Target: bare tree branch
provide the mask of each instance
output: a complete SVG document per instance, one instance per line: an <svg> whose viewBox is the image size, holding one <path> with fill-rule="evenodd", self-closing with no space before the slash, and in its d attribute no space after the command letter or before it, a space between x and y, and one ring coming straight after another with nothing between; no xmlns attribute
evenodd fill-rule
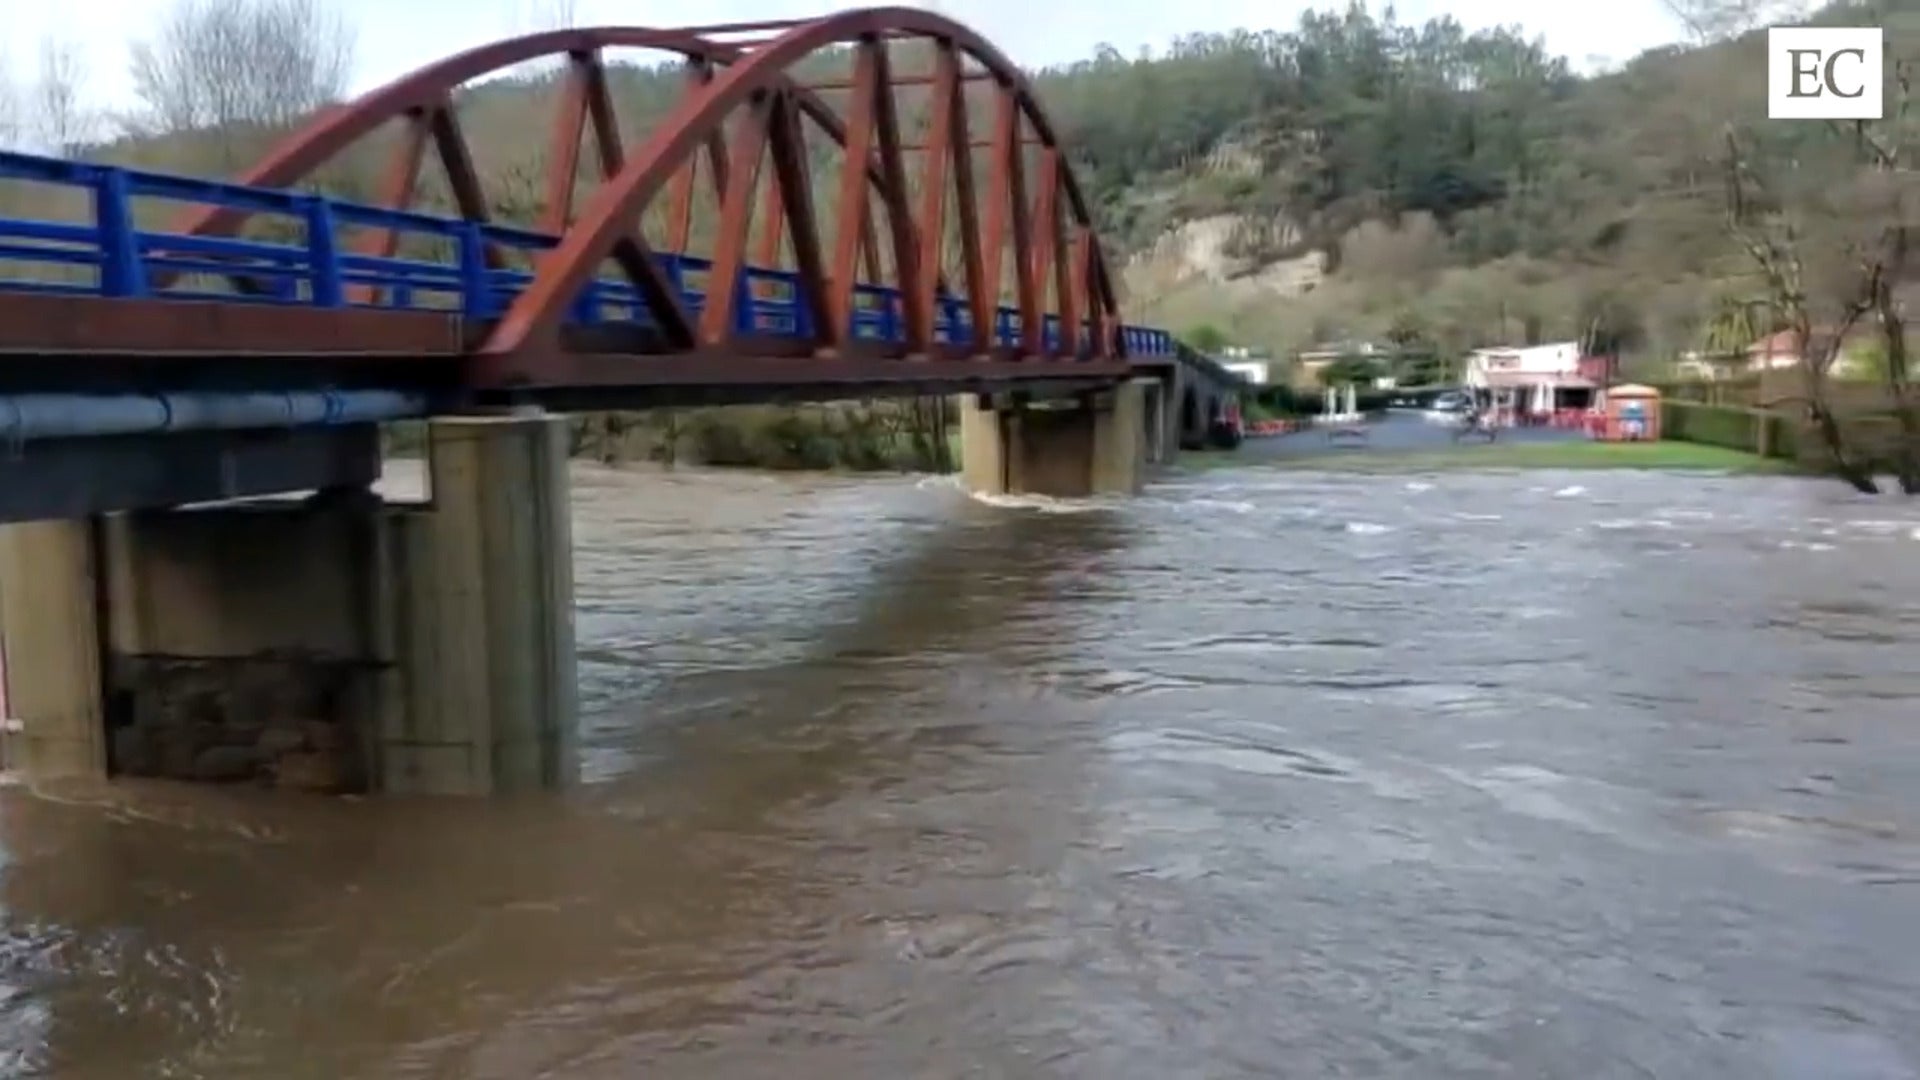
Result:
<svg viewBox="0 0 1920 1080"><path fill-rule="evenodd" d="M37 141L56 154L70 154L95 134L95 119L81 100L81 88L88 76L84 58L76 42L50 36L42 39L39 48L39 70L32 97Z"/></svg>
<svg viewBox="0 0 1920 1080"><path fill-rule="evenodd" d="M1762 181L1733 128L1726 130L1727 226L1732 237L1745 250L1766 283L1771 305L1794 339L1799 352L1808 417L1830 455L1836 472L1859 492L1879 493L1868 466L1858 460L1828 402L1827 376L1847 336L1870 307L1870 301L1857 295L1845 301L1839 319L1830 327L1818 327L1809 310L1805 269L1801 256L1800 231L1791 214L1781 212L1778 199Z"/></svg>
<svg viewBox="0 0 1920 1080"><path fill-rule="evenodd" d="M576 28L579 24L576 0L513 0L510 22L516 32L532 33L542 31Z"/></svg>
<svg viewBox="0 0 1920 1080"><path fill-rule="evenodd" d="M1887 118L1829 125L1834 144L1815 154L1780 159L1774 171L1796 190L1776 191L1764 181L1755 162L1760 154L1727 129L1727 228L1762 277L1778 317L1799 341L1808 415L1842 477L1862 492L1876 492L1869 461L1854 445L1829 404L1828 381L1850 335L1868 325L1877 330L1886 412L1899 434L1878 459L1891 462L1903 493L1920 495L1920 392L1909 375L1905 311L1897 288L1908 278L1920 196L1911 162L1920 136L1913 123L1914 70L1910 62L1894 61L1890 79L1895 98Z"/></svg>
<svg viewBox="0 0 1920 1080"><path fill-rule="evenodd" d="M1766 25L1794 20L1804 16L1806 9L1805 0L1662 0L1662 4L1697 44L1706 45L1738 37Z"/></svg>
<svg viewBox="0 0 1920 1080"><path fill-rule="evenodd" d="M215 133L223 137L273 131L285 128L346 94L356 40L350 26L320 0L176 0L153 39L134 44L131 65L135 91L144 108L131 125L146 134Z"/></svg>
<svg viewBox="0 0 1920 1080"><path fill-rule="evenodd" d="M25 113L21 98L21 89L14 79L11 59L0 43L0 148L20 147L25 137Z"/></svg>

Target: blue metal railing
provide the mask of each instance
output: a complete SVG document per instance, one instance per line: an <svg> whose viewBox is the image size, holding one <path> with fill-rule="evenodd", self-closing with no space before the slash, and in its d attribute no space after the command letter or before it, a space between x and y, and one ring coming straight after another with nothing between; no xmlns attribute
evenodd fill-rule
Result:
<svg viewBox="0 0 1920 1080"><path fill-rule="evenodd" d="M91 200L91 224L0 217L0 291L103 297L215 300L328 308L364 307L452 312L478 318L498 317L534 278L529 271L489 266L488 248L532 253L555 247L557 238L524 229L379 208L293 191L267 189L0 151L0 180L26 181L79 192ZM741 276L734 317L736 331L812 340L816 335L797 273L749 267ZM212 206L257 215L291 234L285 241L196 236L142 230L135 222L131 200L139 198ZM623 279L595 278L569 308L571 322L651 325L653 318L635 288ZM899 342L905 337L902 300L897 288L857 284L853 333L859 339ZM346 251L340 235L346 229L383 230L424 240L443 254L442 260L373 256ZM665 253L655 258L695 318L705 303L709 260ZM970 338L972 312L963 299L942 296L934 336L943 342ZM1172 356L1176 341L1164 330L1126 325L1120 332L1129 356ZM1022 324L1017 308L1001 306L995 315L994 340L1002 346L1018 345ZM258 296L194 286L195 277L244 278L266 286ZM1046 315L1045 348L1059 347L1059 316ZM367 304L357 299L364 291L377 299ZM46 267L70 268L49 276Z"/></svg>

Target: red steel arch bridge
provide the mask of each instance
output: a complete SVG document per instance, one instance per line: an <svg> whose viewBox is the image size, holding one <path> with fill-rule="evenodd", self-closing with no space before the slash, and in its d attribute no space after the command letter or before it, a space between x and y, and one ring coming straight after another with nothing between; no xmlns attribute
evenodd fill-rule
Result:
<svg viewBox="0 0 1920 1080"><path fill-rule="evenodd" d="M1115 278L1067 152L1021 70L970 28L925 10L875 7L808 20L683 28L598 27L529 34L455 54L312 117L231 180L194 178L82 161L0 152L0 444L64 439L79 455L68 465L0 476L0 486L66 484L91 468L136 468L152 451L135 449L117 463L92 461L73 440L222 429L304 429L515 403L575 411L688 404L958 393L1074 394L1150 375L1164 380L1172 400L1222 376L1163 330L1124 322ZM504 221L481 166L488 151L460 122L466 93L491 77L540 59L560 63L533 220ZM611 56L626 49L680 58L685 91L656 119L622 117ZM60 512L162 497L148 496L33 498ZM366 198L338 198L329 180L353 172L379 174Z"/></svg>
<svg viewBox="0 0 1920 1080"><path fill-rule="evenodd" d="M29 776L107 775L133 768L113 747L169 691L146 675L188 656L245 702L264 661L300 700L329 701L331 787L474 794L571 782L577 694L567 427L553 413L715 403L951 394L963 444L962 481L974 490L1072 497L1134 493L1155 453L1202 436L1238 382L1158 329L1124 321L1114 274L1066 151L1020 70L969 28L923 10L878 7L804 21L675 29L609 27L530 34L457 54L313 116L237 175L219 181L91 162L0 152L0 647L12 670L0 673L0 758ZM503 194L501 160L473 120L491 78L537 60L558 64L552 118L540 124L545 175ZM426 417L428 500L387 503L371 487L381 472L380 421ZM623 115L617 49L678 56L685 88L662 113ZM301 774L286 755L256 747L247 767L279 784ZM230 501L313 491L312 498Z"/></svg>

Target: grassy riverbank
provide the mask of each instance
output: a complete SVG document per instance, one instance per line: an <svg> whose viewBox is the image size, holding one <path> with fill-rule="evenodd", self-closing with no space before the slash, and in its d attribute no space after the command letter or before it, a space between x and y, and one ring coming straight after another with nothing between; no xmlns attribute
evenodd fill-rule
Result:
<svg viewBox="0 0 1920 1080"><path fill-rule="evenodd" d="M1444 448L1406 451L1374 451L1362 448L1336 453L1319 453L1294 457L1256 457L1245 452L1184 455L1183 463L1204 468L1262 464L1276 467L1377 473L1446 471L1468 469L1649 469L1710 471L1741 474L1790 474L1799 471L1792 463L1713 446L1667 441L1648 443L1614 443L1579 440L1565 442L1466 444Z"/></svg>

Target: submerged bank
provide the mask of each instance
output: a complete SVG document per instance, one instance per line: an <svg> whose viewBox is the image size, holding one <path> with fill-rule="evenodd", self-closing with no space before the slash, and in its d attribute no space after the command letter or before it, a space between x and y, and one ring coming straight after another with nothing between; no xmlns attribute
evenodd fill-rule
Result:
<svg viewBox="0 0 1920 1080"><path fill-rule="evenodd" d="M1377 472L1424 471L1471 469L1631 469L1696 470L1773 476L1798 472L1791 463L1719 447L1677 442L1623 443L1570 441L1523 443L1468 443L1440 449L1365 451L1273 458L1273 463L1287 466Z"/></svg>
<svg viewBox="0 0 1920 1080"><path fill-rule="evenodd" d="M1231 455L1194 455L1188 463L1202 468L1256 464L1349 472L1391 473L1494 469L1630 469L1685 470L1747 474L1789 474L1799 471L1793 462L1749 453L1736 448L1695 442L1611 443L1594 441L1578 429L1531 427L1504 429L1491 444L1477 437L1456 441L1452 426L1430 423L1423 417L1390 412L1367 423L1365 440L1331 439L1325 430L1311 429L1282 436L1249 440Z"/></svg>

